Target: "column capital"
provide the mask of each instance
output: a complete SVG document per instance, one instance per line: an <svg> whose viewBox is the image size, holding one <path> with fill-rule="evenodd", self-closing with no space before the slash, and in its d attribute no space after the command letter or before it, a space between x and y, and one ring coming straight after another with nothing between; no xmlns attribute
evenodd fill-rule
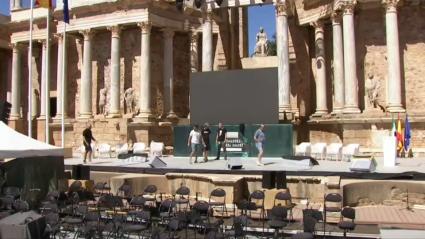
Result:
<svg viewBox="0 0 425 239"><path fill-rule="evenodd" d="M198 41L198 32L194 31L193 31L191 32L190 33L190 39L192 44L195 43L199 42Z"/></svg>
<svg viewBox="0 0 425 239"><path fill-rule="evenodd" d="M275 8L277 17L278 16L287 16L288 14L288 8L286 4L286 0L285 2L280 2L276 3Z"/></svg>
<svg viewBox="0 0 425 239"><path fill-rule="evenodd" d="M382 0L382 3L384 7L385 7L387 12L396 12L400 2L402 1L399 0Z"/></svg>
<svg viewBox="0 0 425 239"><path fill-rule="evenodd" d="M340 25L342 21L342 12L340 11L333 11L331 15L332 25L338 25L336 24Z"/></svg>
<svg viewBox="0 0 425 239"><path fill-rule="evenodd" d="M149 21L144 21L146 22L141 22L137 24L140 28L142 32L142 34L146 34L150 33L152 26L151 22Z"/></svg>
<svg viewBox="0 0 425 239"><path fill-rule="evenodd" d="M18 42L14 43L11 44L11 45L13 52L17 52L16 53L22 50L24 49L22 48L24 48L22 44Z"/></svg>
<svg viewBox="0 0 425 239"><path fill-rule="evenodd" d="M108 26L107 29L109 32L110 30L113 38L119 38L121 33L121 32L122 29L120 25L116 25L112 26Z"/></svg>
<svg viewBox="0 0 425 239"><path fill-rule="evenodd" d="M355 7L357 3L357 0L352 0L344 2L343 7L343 15L350 15L354 14Z"/></svg>
<svg viewBox="0 0 425 239"><path fill-rule="evenodd" d="M81 31L80 30L80 35L81 33L84 37L84 40L91 40L92 36L93 38L94 32L92 29L86 29Z"/></svg>
<svg viewBox="0 0 425 239"><path fill-rule="evenodd" d="M316 20L318 21L311 22L310 25L316 29L319 30L319 29L323 29L324 25L324 22L321 20Z"/></svg>
<svg viewBox="0 0 425 239"><path fill-rule="evenodd" d="M175 33L172 29L166 28L162 30L164 38L166 39L173 38L173 37Z"/></svg>

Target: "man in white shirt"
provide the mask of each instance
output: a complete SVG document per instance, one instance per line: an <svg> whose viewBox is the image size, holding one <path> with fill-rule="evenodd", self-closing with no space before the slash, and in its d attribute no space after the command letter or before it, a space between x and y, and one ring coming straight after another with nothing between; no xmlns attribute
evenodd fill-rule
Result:
<svg viewBox="0 0 425 239"><path fill-rule="evenodd" d="M198 125L194 125L193 130L190 132L188 140L188 147L191 147L190 162L191 165L192 163L192 158L195 154L195 163L197 163L198 152L200 151L200 147L202 142L201 131L200 133Z"/></svg>

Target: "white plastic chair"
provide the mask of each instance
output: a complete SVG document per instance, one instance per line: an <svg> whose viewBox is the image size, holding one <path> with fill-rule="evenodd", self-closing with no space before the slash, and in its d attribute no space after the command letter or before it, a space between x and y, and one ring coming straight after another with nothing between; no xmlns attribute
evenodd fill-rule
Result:
<svg viewBox="0 0 425 239"><path fill-rule="evenodd" d="M122 154L127 154L128 152L128 145L126 142L125 144L117 145L116 147L116 151L117 155Z"/></svg>
<svg viewBox="0 0 425 239"><path fill-rule="evenodd" d="M157 156L162 157L164 148L165 148L164 143L160 142L151 141L150 146L150 155L153 157Z"/></svg>
<svg viewBox="0 0 425 239"><path fill-rule="evenodd" d="M296 146L295 153L296 156L310 156L311 154L311 143L307 142L303 142Z"/></svg>
<svg viewBox="0 0 425 239"><path fill-rule="evenodd" d="M338 161L342 159L342 144L340 143L331 143L331 144L327 146L326 152L327 154L327 158L331 160L338 160Z"/></svg>
<svg viewBox="0 0 425 239"><path fill-rule="evenodd" d="M326 143L315 143L317 144L313 144L312 147L311 152L312 156L318 159L323 160L326 158Z"/></svg>
<svg viewBox="0 0 425 239"><path fill-rule="evenodd" d="M145 143L139 142L135 143L134 142L133 148L133 152L134 154L139 153L139 154L141 153L145 153L146 147Z"/></svg>
<svg viewBox="0 0 425 239"><path fill-rule="evenodd" d="M109 144L103 143L101 145L100 143L97 149L98 153L99 153L99 157L101 157L101 156L106 154L109 157L111 157L111 152L112 154L111 147Z"/></svg>
<svg viewBox="0 0 425 239"><path fill-rule="evenodd" d="M349 144L345 146L344 146L342 150L342 156L343 161L345 161L350 162L353 155L355 155L359 154L360 150L360 145L358 144Z"/></svg>

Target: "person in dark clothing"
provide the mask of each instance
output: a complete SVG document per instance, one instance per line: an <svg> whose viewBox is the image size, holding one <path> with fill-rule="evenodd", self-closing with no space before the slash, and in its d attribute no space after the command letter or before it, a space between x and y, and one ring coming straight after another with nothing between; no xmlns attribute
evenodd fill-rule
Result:
<svg viewBox="0 0 425 239"><path fill-rule="evenodd" d="M217 156L215 160L219 160L220 158L221 148L223 148L224 156L225 160L227 160L226 145L226 135L227 131L224 127L222 123L220 122L218 127L216 139L217 149Z"/></svg>
<svg viewBox="0 0 425 239"><path fill-rule="evenodd" d="M90 163L92 159L92 153L91 140L96 141L94 137L93 136L91 129L92 126L89 123L87 127L83 132L83 144L85 148L84 159L84 163L86 163L87 156L88 156L89 160Z"/></svg>
<svg viewBox="0 0 425 239"><path fill-rule="evenodd" d="M202 129L201 133L203 141L203 150L204 162L207 162L208 160L208 153L210 149L210 137L211 131L209 128L209 124L207 123L205 123Z"/></svg>

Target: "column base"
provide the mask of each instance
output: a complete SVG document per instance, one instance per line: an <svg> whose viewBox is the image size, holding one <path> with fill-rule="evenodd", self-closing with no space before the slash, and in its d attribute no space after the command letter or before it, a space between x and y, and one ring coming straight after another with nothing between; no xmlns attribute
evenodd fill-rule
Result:
<svg viewBox="0 0 425 239"><path fill-rule="evenodd" d="M344 114L343 113L344 108L342 107L337 107L339 108L334 108L331 114L334 115Z"/></svg>
<svg viewBox="0 0 425 239"><path fill-rule="evenodd" d="M316 110L316 112L311 116L314 117L322 117L324 115L328 114L328 111L326 110Z"/></svg>
<svg viewBox="0 0 425 239"><path fill-rule="evenodd" d="M62 114L56 114L56 116L52 118L54 122L55 121L58 122L56 121L61 121L62 117ZM67 119L69 117L66 115L65 114L64 119Z"/></svg>
<svg viewBox="0 0 425 239"><path fill-rule="evenodd" d="M178 116L172 111L171 111L167 114L166 118L169 119L173 120L178 118Z"/></svg>
<svg viewBox="0 0 425 239"><path fill-rule="evenodd" d="M391 113L403 113L407 111L400 105L390 105L386 107L387 111Z"/></svg>
<svg viewBox="0 0 425 239"><path fill-rule="evenodd" d="M285 105L279 106L279 113L283 113L287 112L285 113L291 112L291 105L289 104L287 105Z"/></svg>
<svg viewBox="0 0 425 239"><path fill-rule="evenodd" d="M89 119L93 118L93 114L90 112L86 112L88 113L80 113L78 117L80 119Z"/></svg>
<svg viewBox="0 0 425 239"><path fill-rule="evenodd" d="M154 115L150 112L141 112L135 117L142 121L147 122L153 121L155 119Z"/></svg>
<svg viewBox="0 0 425 239"><path fill-rule="evenodd" d="M346 114L356 114L361 113L360 109L356 106L346 106L345 108L344 106L343 113Z"/></svg>
<svg viewBox="0 0 425 239"><path fill-rule="evenodd" d="M17 120L22 120L21 116L19 115L14 115L10 114L9 119L10 120L16 121Z"/></svg>
<svg viewBox="0 0 425 239"><path fill-rule="evenodd" d="M117 112L111 112L107 114L106 118L120 118L121 117L121 113Z"/></svg>

